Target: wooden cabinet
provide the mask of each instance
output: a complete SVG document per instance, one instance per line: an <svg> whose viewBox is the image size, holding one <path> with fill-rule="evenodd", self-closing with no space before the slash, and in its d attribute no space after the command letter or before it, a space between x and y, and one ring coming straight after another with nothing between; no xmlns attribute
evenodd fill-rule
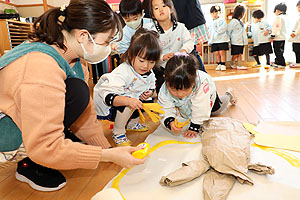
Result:
<svg viewBox="0 0 300 200"><path fill-rule="evenodd" d="M2 55L7 51L20 44L24 41L28 39L28 33L31 32L32 28L32 24L30 23L26 23L12 20L8 20L0 19L0 55Z"/></svg>

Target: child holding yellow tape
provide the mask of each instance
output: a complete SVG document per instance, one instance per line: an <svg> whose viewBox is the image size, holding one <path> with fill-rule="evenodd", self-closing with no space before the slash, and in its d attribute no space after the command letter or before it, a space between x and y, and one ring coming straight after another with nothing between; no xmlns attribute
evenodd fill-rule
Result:
<svg viewBox="0 0 300 200"><path fill-rule="evenodd" d="M212 79L208 74L196 69L198 60L192 55L184 53L177 53L174 57L169 60L165 69L165 82L161 88L158 98L158 103L162 106L165 113L161 121L164 126L173 132L178 134L182 131L183 127L189 124L189 128L182 135L189 138L196 137L198 133L202 131L201 125L213 115L218 115L226 108L229 102L233 105L237 104L237 99L233 94L232 89L228 89L225 94L219 98L216 89L215 85ZM191 122L179 122L175 119L178 114L185 119Z"/></svg>
<svg viewBox="0 0 300 200"><path fill-rule="evenodd" d="M115 121L113 130L112 131L114 140L117 146L123 146L132 145L126 135L126 131L147 131L148 127L139 123L138 113L137 109L143 109L143 102L149 100L153 101L151 97L155 88L155 76L151 69L159 62L161 53L160 44L158 40L159 35L155 32L140 28L133 36L128 50L123 55L120 65L110 73L102 75L94 90L94 100L98 119L104 119L106 120Z"/></svg>

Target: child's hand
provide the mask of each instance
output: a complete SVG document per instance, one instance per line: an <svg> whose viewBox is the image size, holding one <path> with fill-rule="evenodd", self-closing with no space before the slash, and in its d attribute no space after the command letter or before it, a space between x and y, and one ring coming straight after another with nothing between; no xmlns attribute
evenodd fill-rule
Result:
<svg viewBox="0 0 300 200"><path fill-rule="evenodd" d="M128 102L126 106L130 107L130 108L135 110L138 109L142 109L143 107L143 103L138 99L133 98L129 98L127 102Z"/></svg>
<svg viewBox="0 0 300 200"><path fill-rule="evenodd" d="M163 61L165 61L171 59L174 55L174 53L167 53L169 54L165 54L163 57Z"/></svg>
<svg viewBox="0 0 300 200"><path fill-rule="evenodd" d="M269 34L269 30L267 30L264 32L264 36L267 36Z"/></svg>
<svg viewBox="0 0 300 200"><path fill-rule="evenodd" d="M140 99L144 101L146 100L153 95L153 91L151 90L147 90L149 91L144 92L140 95Z"/></svg>
<svg viewBox="0 0 300 200"><path fill-rule="evenodd" d="M179 128L178 129L175 125L175 123L173 120L170 124L170 125L172 132L176 133L177 134L178 134L182 131L183 127Z"/></svg>
<svg viewBox="0 0 300 200"><path fill-rule="evenodd" d="M190 130L188 130L184 132L183 135L185 138L190 138L197 137L197 135L198 133L194 131Z"/></svg>
<svg viewBox="0 0 300 200"><path fill-rule="evenodd" d="M293 32L290 36L293 38L296 36L295 32L294 34Z"/></svg>

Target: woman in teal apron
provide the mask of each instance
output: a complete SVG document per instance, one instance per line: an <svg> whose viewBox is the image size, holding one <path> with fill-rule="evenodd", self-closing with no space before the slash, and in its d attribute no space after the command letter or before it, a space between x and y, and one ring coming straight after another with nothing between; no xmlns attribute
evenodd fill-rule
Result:
<svg viewBox="0 0 300 200"><path fill-rule="evenodd" d="M118 32L122 30L118 17L105 1L93 0L71 0L69 5L49 10L38 18L33 25L33 32L29 35L30 40L12 49L0 58L0 152L9 152L17 149L23 143L28 157L18 162L16 177L20 181L28 183L32 188L42 191L53 191L62 188L66 183L66 179L58 170L74 169L78 168L95 169L100 162L113 162L123 167L129 168L137 164L142 164L144 160L133 158L131 153L137 149L132 147L112 148L105 137L100 123L96 118L96 114L87 83L89 75L86 61L90 63L99 63L111 53L110 42Z"/></svg>

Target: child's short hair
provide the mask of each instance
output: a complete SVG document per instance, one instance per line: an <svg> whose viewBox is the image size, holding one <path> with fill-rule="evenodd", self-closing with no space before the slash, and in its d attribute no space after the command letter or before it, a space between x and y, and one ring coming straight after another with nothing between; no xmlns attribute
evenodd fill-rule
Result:
<svg viewBox="0 0 300 200"><path fill-rule="evenodd" d="M196 72L197 70L196 66L198 66L198 60L193 55L184 53L182 54L176 55L171 58L167 63L165 69L165 82L168 87L178 90L188 89L194 86L196 77Z"/></svg>
<svg viewBox="0 0 300 200"><path fill-rule="evenodd" d="M126 52L122 55L121 62L127 62L131 65L134 61L134 59L138 56L146 60L155 61L156 65L160 62L161 48L159 40L159 35L156 31L148 30L143 28L139 28L132 37L131 40L129 47Z"/></svg>
<svg viewBox="0 0 300 200"><path fill-rule="evenodd" d="M299 0L297 4L296 3L296 7L300 6L300 0Z"/></svg>
<svg viewBox="0 0 300 200"><path fill-rule="evenodd" d="M246 9L243 5L237 5L234 10L234 12L232 16L232 18L236 19L240 19L244 16Z"/></svg>
<svg viewBox="0 0 300 200"><path fill-rule="evenodd" d="M119 5L119 10L122 17L130 17L128 16L133 15L142 14L143 10L141 1L139 0L121 0L120 4Z"/></svg>
<svg viewBox="0 0 300 200"><path fill-rule="evenodd" d="M213 5L210 9L210 13L222 12L221 11L221 10L220 6L216 5L214 7Z"/></svg>
<svg viewBox="0 0 300 200"><path fill-rule="evenodd" d="M177 16L175 8L173 3L172 0L163 0L164 4L168 6L173 12L171 13L171 17L173 20L177 20ZM154 19L155 18L153 12L153 8L152 4L153 0L149 0L149 13L150 17Z"/></svg>
<svg viewBox="0 0 300 200"><path fill-rule="evenodd" d="M261 10L255 10L252 14L253 18L260 19L262 19L264 16L264 12Z"/></svg>
<svg viewBox="0 0 300 200"><path fill-rule="evenodd" d="M286 14L287 8L286 4L284 2L280 2L282 3L276 5L274 9L274 14L276 11L277 10L278 10L282 12L284 13L282 14Z"/></svg>

